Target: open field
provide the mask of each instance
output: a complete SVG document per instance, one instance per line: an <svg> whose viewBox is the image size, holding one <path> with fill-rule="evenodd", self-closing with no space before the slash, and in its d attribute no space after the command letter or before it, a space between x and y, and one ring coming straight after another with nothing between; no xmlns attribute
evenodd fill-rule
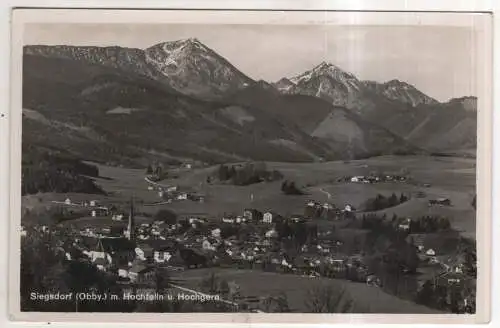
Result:
<svg viewBox="0 0 500 328"><path fill-rule="evenodd" d="M245 270L227 269L195 269L173 274L173 278L178 279L180 285L196 289L202 279L209 277L213 272L217 277L238 283L242 295L247 297L252 296L260 297L268 295L278 295L285 292L289 305L293 312L308 312L307 307L304 302L307 298L308 291L313 288L331 284L340 288L344 288L355 302L355 311L365 313L437 313L439 312L395 297L386 293L376 287L372 287L362 283L356 283L343 280L336 280L324 278L313 278L267 272Z"/></svg>
<svg viewBox="0 0 500 328"><path fill-rule="evenodd" d="M218 166L176 171L178 178L165 180L160 183L177 185L183 190L195 190L206 194L206 201L202 203L186 200L155 206L143 206L144 203L154 203L161 200L156 191L147 190L148 184L144 179L144 170L112 167L98 165L101 177L95 180L109 195L59 194L46 194L27 196L23 198L23 205L32 207L38 202L43 205L52 200L63 201L67 196L76 201L98 199L104 204L112 204L126 207L132 195L136 200L136 207L139 212L153 214L160 209L167 208L180 214L203 213L210 217L218 218L225 213L242 213L244 208L251 207L263 211L272 210L283 215L303 213L305 202L312 199L322 202L329 202L339 206L350 204L359 208L367 199L375 196L379 193L388 196L393 193L414 194L419 191L425 193L425 198L414 197L405 203L382 211L390 217L394 213L400 216L444 215L450 218L453 227L469 237L475 238L475 212L471 205L471 201L475 192L475 161L471 159L446 157L408 156L385 156L347 162L303 163L267 163L268 168L281 171L287 180L294 181L306 191L306 195L288 196L280 193L281 181L243 186L216 183L206 184L206 177L216 171ZM414 180L414 184L397 182L391 183L365 184L337 182L339 177L358 175L367 175L371 173L388 174L410 174ZM449 207L428 207L428 199L447 196L453 205ZM424 188L422 184L431 184Z"/></svg>

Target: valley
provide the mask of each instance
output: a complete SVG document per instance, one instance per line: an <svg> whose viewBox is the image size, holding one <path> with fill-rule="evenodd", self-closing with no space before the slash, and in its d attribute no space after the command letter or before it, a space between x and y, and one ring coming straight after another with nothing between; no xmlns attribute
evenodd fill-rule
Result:
<svg viewBox="0 0 500 328"><path fill-rule="evenodd" d="M139 286L167 292L178 289L194 295L201 293L222 295L224 301L216 304L117 304L119 311L210 312L257 312L474 313L475 309L476 174L477 98L468 95L441 103L406 82L394 79L386 82L365 81L325 60L303 73L273 81L253 80L229 61L194 37L153 44L146 48L26 45L23 54L22 209L23 262L24 278L30 286L40 281L32 278L35 266L66 268L55 273L80 272L80 265L94 273L102 288L122 289ZM343 300L334 306L313 307L324 291ZM38 246L46 258L38 261ZM39 310L41 306L27 302L28 306Z"/></svg>

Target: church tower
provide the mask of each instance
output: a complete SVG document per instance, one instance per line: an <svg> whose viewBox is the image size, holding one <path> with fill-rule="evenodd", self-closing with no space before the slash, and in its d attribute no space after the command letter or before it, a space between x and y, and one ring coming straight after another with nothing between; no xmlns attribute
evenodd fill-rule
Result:
<svg viewBox="0 0 500 328"><path fill-rule="evenodd" d="M135 239L135 228L134 205L134 201L133 197L131 197L129 215L128 221L127 236L129 240L134 241Z"/></svg>

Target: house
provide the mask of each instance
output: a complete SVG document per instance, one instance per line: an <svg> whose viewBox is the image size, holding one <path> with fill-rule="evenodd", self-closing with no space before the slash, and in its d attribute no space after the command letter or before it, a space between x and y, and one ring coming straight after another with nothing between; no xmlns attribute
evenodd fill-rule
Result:
<svg viewBox="0 0 500 328"><path fill-rule="evenodd" d="M93 208L95 209L91 210L91 216L94 217L100 217L107 216L109 212L107 208L105 207L99 207L97 208Z"/></svg>
<svg viewBox="0 0 500 328"><path fill-rule="evenodd" d="M149 185L148 188L149 191L152 191L154 189L153 186Z"/></svg>
<svg viewBox="0 0 500 328"><path fill-rule="evenodd" d="M204 239L202 243L202 248L203 250L207 250L211 251L215 250L215 248L212 244L208 239Z"/></svg>
<svg viewBox="0 0 500 328"><path fill-rule="evenodd" d="M92 237L84 237L85 239L84 244L90 244L89 250L90 251L86 252L91 261L93 262L99 258L105 259L108 263L110 265L121 262L127 261L135 256L135 244L129 240L125 238L118 238L102 237L97 239Z"/></svg>
<svg viewBox="0 0 500 328"><path fill-rule="evenodd" d="M268 238L276 238L278 235L276 231L277 230L272 229L270 230L265 233L265 237Z"/></svg>
<svg viewBox="0 0 500 328"><path fill-rule="evenodd" d="M429 249L424 253L428 256L436 256L436 252L432 249Z"/></svg>
<svg viewBox="0 0 500 328"><path fill-rule="evenodd" d="M71 201L70 198L66 198L64 202L66 205L71 205Z"/></svg>
<svg viewBox="0 0 500 328"><path fill-rule="evenodd" d="M437 283L441 285L457 286L460 286L464 284L466 280L464 275L459 273L451 272L446 272L437 277Z"/></svg>
<svg viewBox="0 0 500 328"><path fill-rule="evenodd" d="M364 180L364 176L354 176L352 177L351 177L350 181L353 182L363 182Z"/></svg>
<svg viewBox="0 0 500 328"><path fill-rule="evenodd" d="M184 192L180 193L177 196L177 200L187 200L188 198L188 194Z"/></svg>
<svg viewBox="0 0 500 328"><path fill-rule="evenodd" d="M141 243L140 245L139 243L135 249L135 251L137 258L143 261L150 260L153 258L154 252L153 247L146 243Z"/></svg>
<svg viewBox="0 0 500 328"><path fill-rule="evenodd" d="M90 203L90 207L96 207L98 205L98 201L94 200L91 200Z"/></svg>
<svg viewBox="0 0 500 328"><path fill-rule="evenodd" d="M325 203L322 205L323 209L323 210L330 211L328 210L333 210L334 208L334 206L328 203Z"/></svg>
<svg viewBox="0 0 500 328"><path fill-rule="evenodd" d="M224 216L222 219L223 224L224 223L228 223L232 224L235 223L235 218L231 217Z"/></svg>
<svg viewBox="0 0 500 328"><path fill-rule="evenodd" d="M270 212L265 212L263 215L263 220L261 220L265 223L271 224L273 220L273 214Z"/></svg>
<svg viewBox="0 0 500 328"><path fill-rule="evenodd" d="M129 270L128 274L128 278L129 278L131 282L138 283L143 283L150 282L154 279L154 275L155 273L153 268L149 266L147 266L143 264L134 264Z"/></svg>
<svg viewBox="0 0 500 328"><path fill-rule="evenodd" d="M171 261L171 260L177 252L177 244L173 240L161 239L151 239L144 242L151 248L152 254L152 260L157 263L166 263Z"/></svg>
<svg viewBox="0 0 500 328"><path fill-rule="evenodd" d="M97 269L101 271L107 271L107 269L110 265L110 263L107 259L99 257L100 258L96 258L93 262L94 265L96 265Z"/></svg>
<svg viewBox="0 0 500 328"><path fill-rule="evenodd" d="M116 214L112 216L112 220L116 221L120 221L123 220L124 215L122 214Z"/></svg>
<svg viewBox="0 0 500 328"><path fill-rule="evenodd" d="M129 270L128 266L121 266L123 267L119 267L117 271L119 277L122 278L128 278Z"/></svg>
<svg viewBox="0 0 500 328"><path fill-rule="evenodd" d="M311 207L317 207L319 204L313 201L310 201L306 203L306 206Z"/></svg>
<svg viewBox="0 0 500 328"><path fill-rule="evenodd" d="M450 199L446 198L439 198L437 199L429 200L429 206L435 205L444 206L451 206L451 202Z"/></svg>
<svg viewBox="0 0 500 328"><path fill-rule="evenodd" d="M438 198L437 200L437 204L443 206L451 206L451 200L448 198Z"/></svg>
<svg viewBox="0 0 500 328"><path fill-rule="evenodd" d="M408 231L410 230L411 218L408 218L399 223L398 228L401 230Z"/></svg>
<svg viewBox="0 0 500 328"><path fill-rule="evenodd" d="M293 215L290 217L290 221L295 223L304 222L306 221L305 217L301 215Z"/></svg>
<svg viewBox="0 0 500 328"><path fill-rule="evenodd" d="M282 217L278 214L271 211L268 211L263 214L262 222L269 224L274 223L280 220L281 218Z"/></svg>
<svg viewBox="0 0 500 328"><path fill-rule="evenodd" d="M168 187L167 187L166 191L170 193L170 192L174 192L177 191L178 187L176 186L170 186Z"/></svg>
<svg viewBox="0 0 500 328"><path fill-rule="evenodd" d="M244 209L243 213L243 217L247 219L246 220L250 222L253 221L260 221L262 218L262 213L259 211L255 209Z"/></svg>
<svg viewBox="0 0 500 328"><path fill-rule="evenodd" d="M211 231L211 233L212 237L216 238L220 238L221 236L221 229L217 228Z"/></svg>
<svg viewBox="0 0 500 328"><path fill-rule="evenodd" d="M353 207L349 204L347 204L346 206L345 204L344 211L345 212L351 212L353 211Z"/></svg>
<svg viewBox="0 0 500 328"><path fill-rule="evenodd" d="M406 239L406 241L410 244L415 245L413 246L417 247L418 251L421 252L425 249L425 246L426 234L409 234Z"/></svg>

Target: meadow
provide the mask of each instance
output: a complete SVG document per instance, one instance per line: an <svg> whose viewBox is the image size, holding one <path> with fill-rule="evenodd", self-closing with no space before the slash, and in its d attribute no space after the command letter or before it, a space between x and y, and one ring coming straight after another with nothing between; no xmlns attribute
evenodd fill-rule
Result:
<svg viewBox="0 0 500 328"><path fill-rule="evenodd" d="M207 176L213 175L219 166L196 168L189 170L175 170L175 177L160 182L163 184L178 185L181 190L202 192L206 197L203 203L186 200L155 206L144 205L162 201L156 190L148 190L148 183L144 180L145 170L105 166L97 164L101 178L94 179L107 193L107 195L71 194L56 194L52 193L23 196L23 208L28 207L46 206L53 200L63 201L67 196L76 201L98 199L104 204L111 204L126 209L131 197L134 197L137 211L151 216L160 209L171 209L180 215L201 214L217 219L226 214L241 214L244 208L255 208L262 211L273 211L282 215L303 214L306 201L312 200L332 203L339 207L349 204L357 208L362 207L366 200L380 194L386 196L403 193L412 196L409 201L394 207L381 211L389 217L395 214L401 217L417 217L425 215L437 215L449 217L453 227L467 237L475 238L475 212L471 204L475 191L475 159L452 157L411 156L384 156L363 160L316 163L266 163L268 169L277 170L283 174L285 180L293 181L306 193L302 195L284 195L280 189L282 181L265 182L244 186L238 186L217 182L207 183ZM342 177L374 174L404 174L411 177L411 183L400 182L368 184L345 182L338 182ZM428 206L428 200L441 197L450 198L452 206Z"/></svg>
<svg viewBox="0 0 500 328"><path fill-rule="evenodd" d="M181 285L193 289L199 289L200 282L214 274L217 278L238 284L240 288L241 295L245 297L254 297L277 296L285 293L291 312L307 312L308 308L304 302L308 297L308 292L316 288L332 285L336 288L345 290L354 301L354 311L360 313L439 313L438 311L401 299L383 292L380 288L369 286L365 284L342 280L323 278L313 278L296 275L290 275L268 272L219 268L212 268L208 269L202 269L190 270L179 273L172 273L172 277Z"/></svg>

